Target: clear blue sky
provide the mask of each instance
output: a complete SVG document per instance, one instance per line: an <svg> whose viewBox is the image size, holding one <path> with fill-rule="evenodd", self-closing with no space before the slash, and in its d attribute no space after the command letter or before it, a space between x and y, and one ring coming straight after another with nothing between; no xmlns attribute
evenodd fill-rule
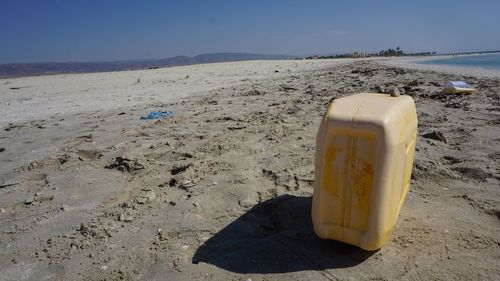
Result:
<svg viewBox="0 0 500 281"><path fill-rule="evenodd" d="M466 1L462 0L450 1L429 0L416 1L393 1L273 0L179 0L175 1L87 0L1 0L0 5L0 63L50 61L90 61L147 58L161 58L179 55L191 55L214 52L246 52L272 54L327 54L352 51L376 51L386 48L400 46L407 51L433 51L444 52L500 49L500 0Z"/></svg>

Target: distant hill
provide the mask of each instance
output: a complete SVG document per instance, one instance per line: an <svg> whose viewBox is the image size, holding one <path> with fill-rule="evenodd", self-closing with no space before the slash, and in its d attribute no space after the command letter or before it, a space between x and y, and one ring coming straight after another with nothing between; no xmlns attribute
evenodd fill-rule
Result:
<svg viewBox="0 0 500 281"><path fill-rule="evenodd" d="M161 59L128 60L108 62L51 62L29 63L7 64L0 64L0 78L5 78L29 76L49 75L53 74L76 73L105 72L114 71L133 70L188 65L208 63L254 60L274 60L291 59L291 56L279 55L271 55L240 53L213 53L209 54L203 54L191 57L185 56L179 56Z"/></svg>

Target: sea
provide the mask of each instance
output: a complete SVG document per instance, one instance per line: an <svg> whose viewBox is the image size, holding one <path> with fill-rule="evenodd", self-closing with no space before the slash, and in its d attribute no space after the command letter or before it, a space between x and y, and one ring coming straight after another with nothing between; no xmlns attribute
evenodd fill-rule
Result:
<svg viewBox="0 0 500 281"><path fill-rule="evenodd" d="M452 57L440 59L424 61L418 62L424 64L440 65L459 66L467 67L483 68L500 70L500 53L490 53L488 54L461 55L459 55Z"/></svg>

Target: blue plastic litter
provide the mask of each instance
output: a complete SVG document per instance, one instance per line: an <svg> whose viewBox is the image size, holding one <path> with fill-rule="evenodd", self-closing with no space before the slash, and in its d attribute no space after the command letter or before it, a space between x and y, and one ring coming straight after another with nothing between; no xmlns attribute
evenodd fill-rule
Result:
<svg viewBox="0 0 500 281"><path fill-rule="evenodd" d="M146 116L142 116L141 115L140 120L151 120L156 119L173 117L173 112L171 111L152 111Z"/></svg>

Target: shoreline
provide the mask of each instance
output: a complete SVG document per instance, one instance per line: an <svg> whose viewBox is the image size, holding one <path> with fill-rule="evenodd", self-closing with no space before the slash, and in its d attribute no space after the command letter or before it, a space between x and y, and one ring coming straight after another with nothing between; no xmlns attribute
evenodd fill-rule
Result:
<svg viewBox="0 0 500 281"><path fill-rule="evenodd" d="M448 55L440 55L436 56L407 57L382 59L378 60L378 62L388 65L406 68L411 69L424 70L428 70L450 74L466 76L470 76L486 78L500 78L500 70L487 68L458 66L425 64L420 62L427 61L438 60L442 59L451 58L454 56ZM476 56L474 55L462 55L465 56Z"/></svg>

